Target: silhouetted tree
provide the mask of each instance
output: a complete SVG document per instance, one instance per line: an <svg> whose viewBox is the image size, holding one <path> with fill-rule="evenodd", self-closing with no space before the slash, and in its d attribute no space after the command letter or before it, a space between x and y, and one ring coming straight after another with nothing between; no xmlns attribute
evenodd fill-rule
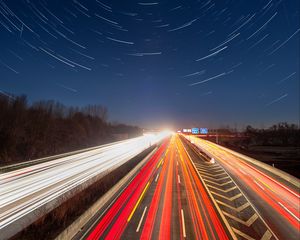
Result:
<svg viewBox="0 0 300 240"><path fill-rule="evenodd" d="M26 96L17 97L6 95L0 93L0 164L4 164L33 159L98 145L110 142L115 140L114 133L127 133L129 137L134 137L141 134L141 130L137 127L133 127L122 124L118 125L112 125L107 122L107 108L100 105L90 105L81 108L77 107L67 107L58 102L52 101L42 101L36 102L29 106L27 102Z"/></svg>

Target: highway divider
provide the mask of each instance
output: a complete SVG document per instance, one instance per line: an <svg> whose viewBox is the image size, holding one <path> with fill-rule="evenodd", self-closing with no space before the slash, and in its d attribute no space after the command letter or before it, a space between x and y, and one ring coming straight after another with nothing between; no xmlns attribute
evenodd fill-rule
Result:
<svg viewBox="0 0 300 240"><path fill-rule="evenodd" d="M140 162L125 176L107 192L96 202L87 210L70 225L61 233L55 238L55 240L59 240L72 239L90 220L96 213L106 205L107 205L110 200L115 196L119 194L116 194L122 189L128 184L129 184L131 178L132 178L137 174L140 169L151 157L156 151L157 147L152 151Z"/></svg>
<svg viewBox="0 0 300 240"><path fill-rule="evenodd" d="M28 216L26 220L27 227L23 225L14 225L7 231L7 227L1 234L0 239L6 239L10 238L11 240L24 239L53 239L60 234L60 232L75 220L95 202L105 194L121 179L138 164L145 159L146 156L156 148L157 144L155 144L139 154L124 163L113 170L107 171L90 180L85 186L82 185L62 196L58 198L54 199L55 203L48 205L39 209L39 211L34 214L30 221L30 226L28 223ZM55 204L56 208L52 208Z"/></svg>

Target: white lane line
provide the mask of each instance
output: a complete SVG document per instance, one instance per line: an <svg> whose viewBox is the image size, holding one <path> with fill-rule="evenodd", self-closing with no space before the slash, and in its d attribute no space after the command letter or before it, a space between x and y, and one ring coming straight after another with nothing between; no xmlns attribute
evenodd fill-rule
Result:
<svg viewBox="0 0 300 240"><path fill-rule="evenodd" d="M180 184L181 183L180 179L180 175L178 175L178 183Z"/></svg>
<svg viewBox="0 0 300 240"><path fill-rule="evenodd" d="M186 238L186 235L185 222L183 209L181 209L181 213L182 223L183 233L183 237Z"/></svg>
<svg viewBox="0 0 300 240"><path fill-rule="evenodd" d="M136 232L139 232L143 219L147 209L147 205L144 209L143 213L140 220L136 230Z"/></svg>
<svg viewBox="0 0 300 240"><path fill-rule="evenodd" d="M157 182L159 175L159 173L158 173L155 179L155 182Z"/></svg>
<svg viewBox="0 0 300 240"><path fill-rule="evenodd" d="M257 181L253 180L262 190L265 190L264 187L261 186Z"/></svg>
<svg viewBox="0 0 300 240"><path fill-rule="evenodd" d="M177 167L179 165L177 160Z"/></svg>
<svg viewBox="0 0 300 240"><path fill-rule="evenodd" d="M296 216L288 209L280 202L278 202L279 206L280 204L281 206L282 207L295 218L296 218L299 223L300 221L300 219Z"/></svg>

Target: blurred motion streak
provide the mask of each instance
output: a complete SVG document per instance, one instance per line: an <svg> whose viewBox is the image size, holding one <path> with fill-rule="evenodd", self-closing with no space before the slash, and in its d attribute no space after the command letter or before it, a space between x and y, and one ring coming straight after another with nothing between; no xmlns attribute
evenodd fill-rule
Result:
<svg viewBox="0 0 300 240"><path fill-rule="evenodd" d="M100 147L92 150L64 157L5 173L0 175L0 228L2 237L11 237L12 231L21 230L27 226L43 214L52 209L59 203L58 199L68 193L74 193L77 187L86 187L98 178L110 172L147 149L154 144L158 143L171 133L167 132L160 132L106 145ZM43 207L44 211L38 211Z"/></svg>
<svg viewBox="0 0 300 240"><path fill-rule="evenodd" d="M233 154L232 151L226 149L216 144L191 136L186 136L187 139L191 141L199 148L212 157L219 160L222 164L225 167L247 186L250 188L264 201L282 216L299 232L299 220L300 215L299 210L299 204L300 198L299 194L270 176L265 173L253 164L251 164L251 158L249 158L240 154Z"/></svg>
<svg viewBox="0 0 300 240"><path fill-rule="evenodd" d="M212 240L213 239L229 239L227 233L212 204L185 150L178 136L173 135L169 144L165 142L125 189L103 216L87 237L88 240L102 239L119 239L128 237L128 229L133 229L133 225L137 222L133 220L135 211L139 209L142 216L138 224L138 229L141 229L141 233L134 232L136 239L177 239L191 238ZM145 216L145 222L142 224L145 212L141 209L149 209ZM180 175L184 176L180 181ZM148 202L150 206L144 205ZM155 180L158 175L158 180ZM178 222L180 226L176 225Z"/></svg>

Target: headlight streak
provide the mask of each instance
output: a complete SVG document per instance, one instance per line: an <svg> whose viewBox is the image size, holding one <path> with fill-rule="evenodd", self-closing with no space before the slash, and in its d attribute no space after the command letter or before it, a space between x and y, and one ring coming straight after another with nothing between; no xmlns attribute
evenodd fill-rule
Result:
<svg viewBox="0 0 300 240"><path fill-rule="evenodd" d="M147 164L140 171L118 197L114 203L108 210L103 213L101 219L97 220L81 238L90 240L99 239L169 239L173 238L184 239L230 239L216 211L201 182L181 141L177 136L173 136L167 149L162 146ZM165 153L163 157L160 156L163 150Z"/></svg>
<svg viewBox="0 0 300 240"><path fill-rule="evenodd" d="M146 164L137 175L125 189L116 201L111 207L87 238L89 240L93 239L97 239L101 236L111 223L118 212L126 205L126 212L122 211L118 219L119 220L118 224L113 225L109 232L112 236L120 235L128 222L128 218L130 214L130 210L134 209L134 204L142 191L145 189L146 184L150 179L153 174L153 170L158 162L168 142L165 142L153 156Z"/></svg>
<svg viewBox="0 0 300 240"><path fill-rule="evenodd" d="M159 134L143 136L115 143L89 151L57 159L28 167L5 173L0 175L0 230L3 231L6 227L27 215L31 214L43 206L47 206L48 210L54 209L55 205L54 200L66 194L72 190L87 183L91 185L91 181L96 177L104 175L126 162L154 144L157 143L169 135L169 132L160 132ZM37 213L36 217L31 217L31 221L39 217Z"/></svg>
<svg viewBox="0 0 300 240"><path fill-rule="evenodd" d="M225 166L237 176L248 186L262 199L283 217L288 221L290 225L299 231L299 194L298 194L286 186L270 176L266 174L257 168L251 165L245 160L243 160L243 155L239 154L233 154L231 150L227 150L222 147L207 141L194 137L193 138L194 144L211 156L215 157L217 159ZM190 137L186 137L187 139L192 138ZM256 184L260 182L260 185Z"/></svg>

